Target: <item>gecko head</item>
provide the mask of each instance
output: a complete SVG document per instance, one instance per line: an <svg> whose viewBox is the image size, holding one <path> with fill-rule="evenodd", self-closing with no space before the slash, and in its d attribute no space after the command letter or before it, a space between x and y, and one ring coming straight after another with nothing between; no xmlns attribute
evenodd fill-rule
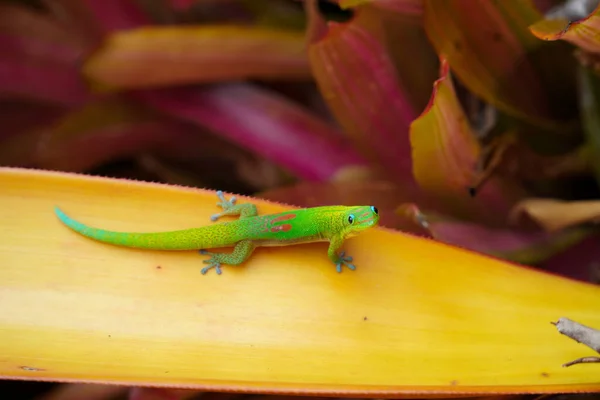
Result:
<svg viewBox="0 0 600 400"><path fill-rule="evenodd" d="M377 208L374 206L360 206L358 207L353 207L344 213L343 222L346 232L346 236L354 236L366 229L376 226L379 221L379 214Z"/></svg>

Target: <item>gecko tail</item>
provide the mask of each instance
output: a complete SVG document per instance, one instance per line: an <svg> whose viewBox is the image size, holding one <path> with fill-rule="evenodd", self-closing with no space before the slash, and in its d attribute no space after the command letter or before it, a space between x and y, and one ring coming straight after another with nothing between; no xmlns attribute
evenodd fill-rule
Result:
<svg viewBox="0 0 600 400"><path fill-rule="evenodd" d="M63 224L74 230L79 232L85 229L86 226L79 222L74 220L68 216L57 206L55 206L54 210L56 215Z"/></svg>
<svg viewBox="0 0 600 400"><path fill-rule="evenodd" d="M56 215L62 223L74 231L79 233L85 236L99 241L117 244L124 244L126 233L114 232L101 229L93 228L73 219L67 215L56 205L54 210Z"/></svg>
<svg viewBox="0 0 600 400"><path fill-rule="evenodd" d="M55 207L55 213L60 221L70 229L86 237L101 242L126 247L143 249L164 250L195 250L203 248L210 248L230 245L238 241L235 237L229 238L228 231L235 231L236 227L226 228L223 226L209 226L175 231L161 232L125 232L111 231L97 228L86 225L66 215L59 207ZM213 239L216 235L217 240Z"/></svg>

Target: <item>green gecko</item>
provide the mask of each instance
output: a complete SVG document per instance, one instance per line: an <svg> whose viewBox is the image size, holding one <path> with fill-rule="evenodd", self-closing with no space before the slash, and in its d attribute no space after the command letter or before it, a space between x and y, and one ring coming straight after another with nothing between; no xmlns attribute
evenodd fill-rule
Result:
<svg viewBox="0 0 600 400"><path fill-rule="evenodd" d="M342 264L354 271L356 267L351 263L352 257L346 256L344 251L338 254L338 250L346 239L378 224L379 216L377 208L373 206L328 206L307 208L260 216L254 203L236 204L236 197L226 200L221 190L217 194L220 201L216 204L222 208L223 212L210 216L213 222L224 216L239 216L239 219L196 228L166 232L142 233L108 231L87 226L69 217L56 207L55 212L59 219L68 227L86 237L105 243L126 247L157 250L198 250L202 254L211 256L204 263L209 265L200 271L204 274L213 267L220 276L222 264L239 265L246 261L258 246L281 246L325 241L329 242L328 257L336 266L337 272L342 272ZM217 248L234 246L232 253L214 253L206 251L205 248Z"/></svg>

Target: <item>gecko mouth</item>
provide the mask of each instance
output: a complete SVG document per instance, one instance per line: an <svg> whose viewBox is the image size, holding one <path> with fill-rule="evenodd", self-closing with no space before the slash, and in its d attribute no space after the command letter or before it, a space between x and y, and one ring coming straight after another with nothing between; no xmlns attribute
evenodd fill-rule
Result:
<svg viewBox="0 0 600 400"><path fill-rule="evenodd" d="M365 220L361 221L361 224L367 224L373 221L374 221L374 217L372 215L371 217Z"/></svg>

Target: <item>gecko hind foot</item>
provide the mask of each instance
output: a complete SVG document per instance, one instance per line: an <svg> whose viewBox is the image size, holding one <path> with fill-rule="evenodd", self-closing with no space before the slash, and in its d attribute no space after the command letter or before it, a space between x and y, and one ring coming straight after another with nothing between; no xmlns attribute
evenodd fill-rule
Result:
<svg viewBox="0 0 600 400"><path fill-rule="evenodd" d="M336 269L338 273L342 273L342 266L344 265L351 270L355 270L356 266L350 263L351 261L352 263L353 259L351 256L345 256L345 252L343 251L342 251L339 256L338 260L336 264Z"/></svg>
<svg viewBox="0 0 600 400"><path fill-rule="evenodd" d="M221 267L221 263L217 261L215 261L212 256L211 258L202 261L206 264L211 264L206 267L202 268L201 272L203 275L207 273L210 269L215 269L219 276L222 272ZM206 250L202 249L198 252L203 255L212 255L211 253Z"/></svg>
<svg viewBox="0 0 600 400"><path fill-rule="evenodd" d="M217 262L213 262L210 258L209 260L204 260L203 262L207 264L211 264L206 267L202 268L201 272L203 275L207 273L209 270L214 268L215 269L217 274L220 275L222 272L221 268L221 264Z"/></svg>

